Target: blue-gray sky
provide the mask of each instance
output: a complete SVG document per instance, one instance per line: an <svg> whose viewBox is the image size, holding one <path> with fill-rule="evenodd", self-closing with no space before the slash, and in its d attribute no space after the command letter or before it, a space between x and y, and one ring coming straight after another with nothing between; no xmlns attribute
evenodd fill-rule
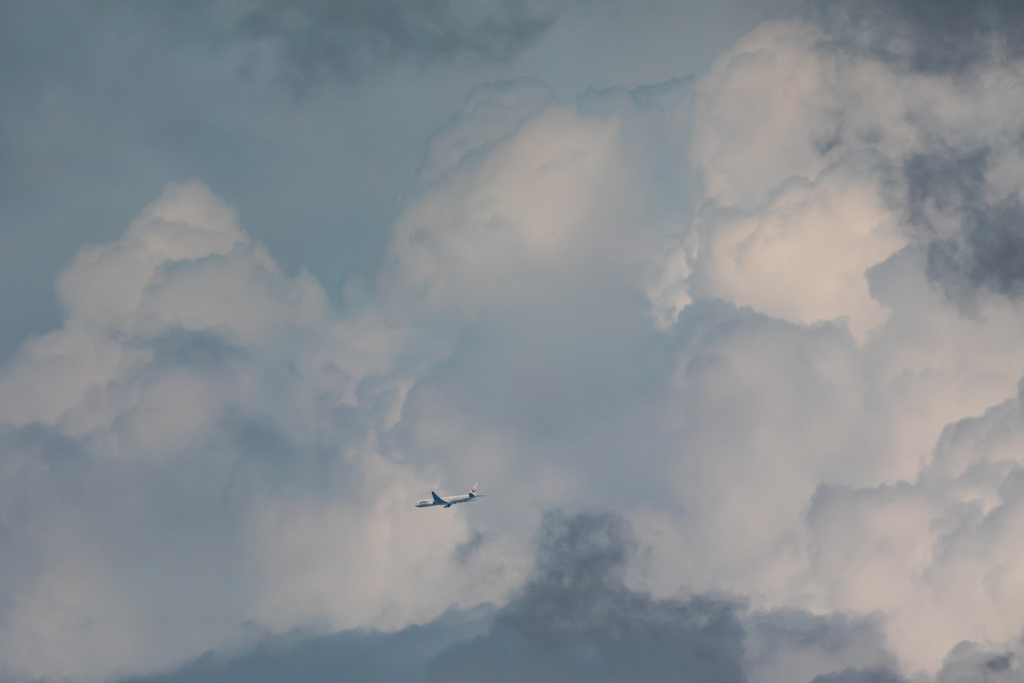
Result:
<svg viewBox="0 0 1024 683"><path fill-rule="evenodd" d="M1024 308L1024 13L1016 3L843 0L702 3L543 0L278 2L251 3L5 3L0 9L0 500L0 681L458 680L475 678L793 682L1021 680L1024 624L1024 449ZM450 510L413 508L428 492L459 493L477 481L486 499Z"/></svg>

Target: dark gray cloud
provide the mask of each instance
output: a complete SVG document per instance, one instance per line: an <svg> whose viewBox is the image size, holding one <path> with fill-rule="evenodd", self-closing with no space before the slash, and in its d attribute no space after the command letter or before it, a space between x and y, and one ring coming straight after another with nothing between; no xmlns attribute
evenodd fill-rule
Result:
<svg viewBox="0 0 1024 683"><path fill-rule="evenodd" d="M752 669L775 666L775 660L814 651L834 657L851 648L866 660L864 642L871 642L869 649L889 659L873 622L841 616L819 617L797 610L768 611L747 619L743 601L712 595L660 600L626 586L625 569L637 546L628 523L614 514L584 513L573 516L548 513L537 536L535 565L531 576L504 608L484 604L468 609L453 608L435 620L394 633L356 630L316 636L298 632L264 638L242 652L210 652L170 673L124 678L121 683L273 683L288 681L475 681L483 677L496 681L618 681L625 680L746 682ZM869 670L846 669L813 679L817 683L894 683L901 680L881 664Z"/></svg>
<svg viewBox="0 0 1024 683"><path fill-rule="evenodd" d="M1024 206L1016 193L997 199L990 198L985 177L990 152L987 148L967 153L947 152L943 154L914 155L905 166L912 222L928 230L928 276L939 283L953 299L966 304L977 287L1008 296L1019 296L1024 290ZM960 227L953 235L934 225L935 220L950 216Z"/></svg>
<svg viewBox="0 0 1024 683"><path fill-rule="evenodd" d="M172 367L181 366L205 373L223 370L231 360L248 358L244 347L226 341L213 330L188 330L177 328L164 332L153 339L144 341L142 346L147 346L153 350L153 361L155 365Z"/></svg>
<svg viewBox="0 0 1024 683"><path fill-rule="evenodd" d="M973 683L983 681L987 683L997 683L1021 680L1021 672L1014 664L1015 658L1013 653L996 653L988 651L974 643L961 642L950 652L936 678L936 683Z"/></svg>
<svg viewBox="0 0 1024 683"><path fill-rule="evenodd" d="M536 563L532 576L508 605L496 611L485 604L468 610L451 610L432 622L393 633L350 631L310 638L299 633L267 638L245 653L232 656L212 652L170 673L124 679L124 683L328 681L341 680L473 681L483 676L496 681L555 681L572 680L615 681L638 676L650 681L743 681L743 631L736 602L703 595L683 600L656 600L626 587L623 574L636 545L628 524L615 515L586 513L572 517L549 513L538 535Z"/></svg>
<svg viewBox="0 0 1024 683"><path fill-rule="evenodd" d="M946 285L965 282L1010 296L1020 296L1024 283L1024 206L1018 196L1014 195L992 204L979 203L969 208L964 216L965 240L942 240L931 243L929 250L929 275Z"/></svg>
<svg viewBox="0 0 1024 683"><path fill-rule="evenodd" d="M900 683L904 679L888 671L848 668L843 671L820 675L814 678L812 683Z"/></svg>
<svg viewBox="0 0 1024 683"><path fill-rule="evenodd" d="M777 680L781 677L764 674L782 669L786 672L785 679L806 681L817 675L850 675L854 672L891 672L899 669L894 656L888 651L880 619L876 617L853 617L840 613L825 615L810 614L801 610L776 609L754 614L744 620L747 633L745 642L747 670L761 672L759 678ZM820 674L826 670L831 674Z"/></svg>
<svg viewBox="0 0 1024 683"><path fill-rule="evenodd" d="M513 601L499 612L487 636L454 645L427 665L431 680L473 681L483 672L494 681L560 681L571 680L618 681L631 678L653 681L743 681L743 629L737 613L737 603L704 595L684 600L653 600L649 595L626 588L623 571L635 545L627 523L612 515L587 513L568 518L555 514L546 516L540 535L534 575Z"/></svg>
<svg viewBox="0 0 1024 683"><path fill-rule="evenodd" d="M494 609L487 604L469 610L453 610L422 626L412 626L397 633L368 632L356 630L327 635L313 636L299 632L264 639L248 652L234 656L211 652L170 673L124 679L123 683L270 683L290 681L313 683L333 681L422 681L424 664L455 641L470 639L486 631Z"/></svg>
<svg viewBox="0 0 1024 683"><path fill-rule="evenodd" d="M487 540L486 535L478 531L474 531L466 542L459 544L455 549L453 553L453 559L460 565L464 565L477 553Z"/></svg>
<svg viewBox="0 0 1024 683"><path fill-rule="evenodd" d="M279 41L296 73L306 78L333 75L349 76L383 60L406 58L427 63L467 60L471 62L507 61L538 41L557 19L566 0L497 0L476 3L453 0L343 0L339 2L320 0L298 4L273 0L266 0L245 15L240 24L242 34L254 38L270 38Z"/></svg>
<svg viewBox="0 0 1024 683"><path fill-rule="evenodd" d="M467 610L452 610L426 625L410 627L396 633L349 631L314 637L299 632L266 638L242 654L209 653L170 673L124 679L124 683L331 681L427 680L470 681L485 675L491 680L621 680L623 676L640 675L649 680L697 680L742 681L743 631L734 602L707 597L684 600L655 600L626 588L622 575L635 545L627 523L613 515L585 514L570 518L549 514L540 533L534 574L511 603L498 611L486 604Z"/></svg>
<svg viewBox="0 0 1024 683"><path fill-rule="evenodd" d="M978 63L996 56L1006 55L1014 59L1024 55L1024 5L1014 0L988 0L981 2L963 2L959 0L900 0L893 2L882 0L812 0L805 8L805 14L823 26L837 46L849 50L868 53L887 62L900 64L912 70L933 73L964 72Z"/></svg>

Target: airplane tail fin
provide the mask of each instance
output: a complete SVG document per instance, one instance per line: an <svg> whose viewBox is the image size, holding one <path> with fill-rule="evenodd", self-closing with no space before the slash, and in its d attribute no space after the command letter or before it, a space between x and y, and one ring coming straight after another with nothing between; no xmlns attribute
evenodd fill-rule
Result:
<svg viewBox="0 0 1024 683"><path fill-rule="evenodd" d="M470 492L470 497L475 497L476 495L476 491L479 483L475 483L472 488Z"/></svg>

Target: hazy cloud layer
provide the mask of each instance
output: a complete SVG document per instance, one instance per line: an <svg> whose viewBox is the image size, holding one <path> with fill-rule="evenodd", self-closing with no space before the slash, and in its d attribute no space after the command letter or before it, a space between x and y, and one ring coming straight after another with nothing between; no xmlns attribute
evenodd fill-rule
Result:
<svg viewBox="0 0 1024 683"><path fill-rule="evenodd" d="M379 63L381 59L410 58L427 62L464 60L485 61L506 61L534 43L552 26L567 0L549 0L469 2L450 0L416 2L347 0L340 2L321 1L298 4L268 0L241 13L239 27L241 34L256 39L268 38L278 41L296 74L305 78L333 75L352 76Z"/></svg>
<svg viewBox="0 0 1024 683"><path fill-rule="evenodd" d="M358 676L566 678L571 676L783 681L1017 680L1021 677L1024 551L1019 548L1024 426L1019 198L1024 177L1024 70L1012 31L1016 9L991 3L967 14L940 2L930 14L911 5L826 4L798 19L763 24L722 54L705 74L649 86L586 90L569 103L539 80L523 78L480 85L429 141L417 175L406 186L379 263L336 298L307 270L281 267L226 202L200 182L169 185L122 233L79 248L55 282L64 322L25 343L0 369L0 661L12 679L109 680L151 674L160 680ZM475 36L490 20L441 3L393 24L389 11L309 5L309 16L264 7L285 42L354 12L381 36L423 30L460 55L460 25ZM488 498L449 510L412 508L427 492L456 493L476 481ZM917 34L966 40L958 54L929 54ZM494 4L499 23L554 9ZM836 12L860 18L849 35L832 23ZM408 657L388 664L377 654L394 646Z"/></svg>
<svg viewBox="0 0 1024 683"><path fill-rule="evenodd" d="M211 652L167 674L124 679L122 683L233 682L274 683L301 679L309 682L338 680L473 681L484 675L498 681L532 680L545 681L577 680L614 681L638 677L651 681L750 681L761 683L897 683L907 680L894 671L895 662L877 628L877 618L824 617L797 610L751 611L742 601L710 595L655 599L624 584L625 572L637 546L628 525L615 515L587 513L569 517L558 514L546 515L537 539L534 569L504 608L483 605L469 610L450 610L431 622L392 633L358 630L311 637L300 632L262 639L235 652ZM935 681L1015 680L1014 653L995 654L964 643L950 654Z"/></svg>
<svg viewBox="0 0 1024 683"><path fill-rule="evenodd" d="M578 680L615 681L637 677L652 681L809 681L811 676L839 669L839 680L898 680L887 668L893 664L871 620L817 617L798 611L749 613L743 602L712 596L658 599L625 586L625 571L636 545L628 525L615 515L587 513L570 517L547 515L538 534L535 566L526 582L503 608L447 612L436 620L392 634L352 631L305 639L298 635L271 638L235 656L210 653L174 672L153 677L128 679L134 683L173 683L177 681L275 681L377 680L392 676L411 681L471 681L483 676L499 681L531 680L546 681ZM874 679L851 673L850 661L874 665Z"/></svg>

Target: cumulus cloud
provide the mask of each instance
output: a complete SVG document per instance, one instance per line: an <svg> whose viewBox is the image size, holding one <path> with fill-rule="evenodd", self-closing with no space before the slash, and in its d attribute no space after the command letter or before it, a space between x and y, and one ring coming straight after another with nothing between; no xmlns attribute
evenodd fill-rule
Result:
<svg viewBox="0 0 1024 683"><path fill-rule="evenodd" d="M62 328L28 341L0 373L0 568L0 658L16 674L91 678L163 670L166 680L239 678L265 662L295 677L336 669L333 651L367 656L354 675L460 679L491 666L492 677L669 675L758 682L1019 679L1023 556L1019 549L1024 319L1020 308L1021 67L1011 34L993 29L968 59L913 58L917 25L875 48L888 26L866 18L852 39L840 32L828 11L885 12L881 6L854 3L759 27L722 55L706 75L651 86L588 91L565 103L535 79L481 85L430 141L418 175L405 192L379 272L363 298L333 303L309 273L288 274L242 229L233 210L199 183L170 187L118 239L81 250L56 285L66 316ZM427 491L480 481L488 499L447 511L410 508ZM374 653L395 643L411 657L387 670ZM981 24L1012 10L993 3L970 15ZM212 648L222 653L172 668ZM538 528L534 563L524 558ZM449 624L451 639L427 635Z"/></svg>
<svg viewBox="0 0 1024 683"><path fill-rule="evenodd" d="M1021 632L1019 576L1022 561L1013 541L1019 513L1021 406L1018 396L976 418L967 418L946 428L936 448L934 460L914 483L858 489L825 486L817 493L808 518L814 530L814 575L828 578L829 603L839 608L872 601L891 619L890 641L897 650L926 652L936 662L965 637L995 648L1013 646Z"/></svg>
<svg viewBox="0 0 1024 683"><path fill-rule="evenodd" d="M987 666L999 657L985 655L969 666L952 647L966 638L990 652L1012 647L1022 626L1013 611L1017 556L1012 545L1012 472L988 474L1000 496L991 519L928 478L944 426L1006 400L1023 369L1014 350L1021 341L1021 320L1009 286L987 286L968 313L941 285L933 233L941 228L976 260L986 256L974 232L1013 223L962 219L946 205L930 205L912 161L940 146L972 147L1014 137L1020 123L1004 113L1007 94L1000 85L964 84L945 74L905 72L877 60L821 49L813 25L770 25L752 35L697 85L691 111L687 84L673 84L651 110L637 93L597 92L570 107L555 103L529 112L503 137L485 135L482 144L410 199L397 223L383 283L407 316L447 339L455 351L447 365L415 385L403 416L403 448L444 462L450 473L475 465L518 489L534 485L531 501L607 499L631 511L642 538L652 549L646 579L657 592L670 593L681 584L753 595L759 605L880 615L879 630L906 673L922 669L944 676L1012 675ZM659 180L671 189L659 149L672 149L676 121L692 122L693 164L707 184L694 219L658 194ZM663 274L655 278L684 292L682 314L659 314L669 325L660 331L639 315L638 301L665 235L679 244L682 285ZM1013 148L984 185L998 206L1013 206ZM895 679L895 669L865 657L827 675L839 680ZM772 77L791 86L778 110L751 107ZM708 134L725 120L730 131L758 131L746 141ZM988 63L993 84L1014 77L1015 65ZM657 131L653 145L635 131L638 120ZM763 167L752 169L741 149L764 155ZM902 93L889 111L856 103L887 101ZM501 661L509 652L500 640L487 655ZM982 587L976 596L963 591L964 581Z"/></svg>
<svg viewBox="0 0 1024 683"><path fill-rule="evenodd" d="M1015 576L1016 552L995 540L997 552L959 543L994 537L1011 507L1016 455L998 466L980 464L968 474L949 465L946 426L966 416L1006 412L1022 369L1010 348L1020 342L1017 263L1020 121L1005 98L1017 98L1020 70L1010 29L988 31L967 42L979 49L968 61L917 55L904 61L845 41L833 23L812 12L815 21L766 24L743 39L697 84L692 159L704 178L705 198L668 269L688 295L674 325L681 331L697 327L703 299L718 298L797 325L791 329L761 319L759 331L720 307L715 318L732 322L713 338L687 333L675 380L680 403L678 485L693 506L683 514L646 513L651 541L661 549L699 539L705 559L723 552L721 560L691 569L708 585L727 585L762 596L770 604L799 604L815 610L877 611L886 616L885 635L907 671L938 671L945 655L962 639L984 643L987 648L1014 647L1023 624L1001 611L1014 600L998 577ZM908 2L890 9L868 3L833 3L830 9L863 18L868 10L893 17L896 32L908 26ZM971 27L1017 11L993 2L968 11ZM854 27L861 37L889 37L891 26L875 19ZM876 673L852 671L832 678L869 679ZM687 457L694 443L712 457ZM976 455L980 443L956 451ZM966 585L986 587L970 597ZM816 337L814 351L798 349Z"/></svg>
<svg viewBox="0 0 1024 683"><path fill-rule="evenodd" d="M398 586L414 592L415 576L438 578L465 529L458 520L426 533L434 518L393 515L432 484L385 452L374 433L392 426L410 375L398 376L430 359L429 345L409 345L407 332L391 328L373 311L338 315L310 275L285 276L264 250L241 231L233 211L201 185L170 186L114 244L82 249L57 285L67 316L64 328L28 342L0 377L4 451L4 554L10 572L3 616L3 660L14 671L60 676L100 676L119 669L165 666L197 650L243 637L247 621L278 630L301 624L404 623L412 617ZM438 594L438 610L455 598Z"/></svg>
<svg viewBox="0 0 1024 683"><path fill-rule="evenodd" d="M530 680L547 681L577 680L615 681L638 676L651 681L756 681L760 683L812 680L899 680L891 671L892 662L871 619L825 618L793 610L750 613L742 602L714 594L658 599L627 587L624 573L637 545L628 524L616 515L589 513L567 516L558 513L546 515L535 542L536 554L531 574L506 606L449 611L430 623L393 633L350 631L312 638L297 634L269 638L236 655L211 653L168 674L125 680L134 683L173 683L177 681L236 681L335 680L342 675L348 680L379 680L390 675L413 681L471 681L483 676L500 681ZM867 675L851 669L851 662L874 666Z"/></svg>

